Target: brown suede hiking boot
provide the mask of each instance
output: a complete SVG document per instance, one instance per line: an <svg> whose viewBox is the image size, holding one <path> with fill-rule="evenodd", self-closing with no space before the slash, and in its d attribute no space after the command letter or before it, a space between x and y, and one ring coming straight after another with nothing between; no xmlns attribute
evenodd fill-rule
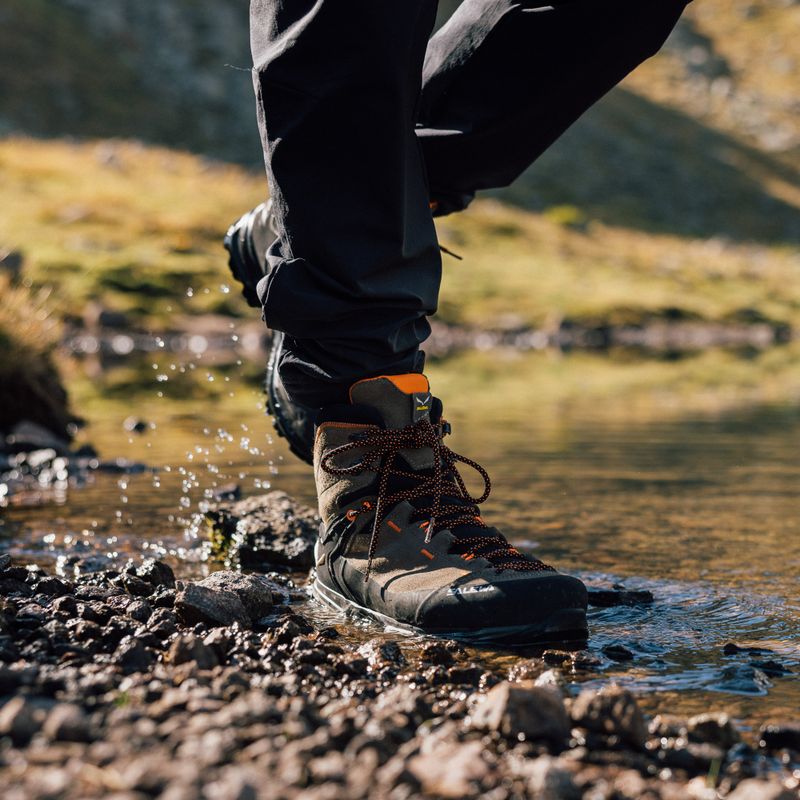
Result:
<svg viewBox="0 0 800 800"><path fill-rule="evenodd" d="M583 583L517 551L498 530L485 524L477 507L490 495L489 475L476 463L451 451L442 441L450 428L441 415L441 402L432 396L424 375L380 376L355 383L350 391L351 404L324 409L319 417L314 450L314 464L322 526L316 550L317 573L312 592L321 600L340 609L356 609L400 631L447 636L477 643L524 644L586 639L587 593ZM475 469L484 479L485 489L480 497L471 497L457 468L459 462Z"/></svg>

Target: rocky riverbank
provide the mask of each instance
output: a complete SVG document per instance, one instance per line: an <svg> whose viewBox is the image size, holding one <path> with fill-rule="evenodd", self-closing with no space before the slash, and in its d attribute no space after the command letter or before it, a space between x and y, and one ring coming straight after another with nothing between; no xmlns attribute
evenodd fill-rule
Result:
<svg viewBox="0 0 800 800"><path fill-rule="evenodd" d="M196 582L177 580L169 565L149 558L107 570L77 559L65 561L58 576L0 555L0 784L3 798L268 798L446 797L629 798L774 800L799 797L800 725L779 721L744 735L726 715L646 718L630 691L615 686L574 692L568 685L569 673L588 654L553 650L518 656L510 668L486 668L455 642L396 640L387 635L355 643L334 626L322 626L297 612L305 596L306 543L314 522L309 514L297 521L290 498L278 494L211 512L218 531L224 532L245 511L252 527L232 525L241 556L250 544L264 567L271 560L274 571L255 576L225 569ZM647 602L647 597L603 596L597 602ZM277 534L271 552L265 539L270 528Z"/></svg>

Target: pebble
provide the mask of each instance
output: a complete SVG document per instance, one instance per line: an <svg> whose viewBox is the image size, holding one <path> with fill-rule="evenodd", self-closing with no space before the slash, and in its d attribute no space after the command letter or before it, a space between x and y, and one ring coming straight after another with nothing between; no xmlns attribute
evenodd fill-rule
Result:
<svg viewBox="0 0 800 800"><path fill-rule="evenodd" d="M471 726L479 730L497 731L509 739L539 739L560 742L569 734L569 719L561 695L548 688L537 686L531 681L503 682L495 686L479 701L471 715Z"/></svg>
<svg viewBox="0 0 800 800"><path fill-rule="evenodd" d="M643 748L647 738L647 728L644 716L631 692L618 686L612 685L598 691L586 690L582 691L572 704L571 715L573 722L578 726L597 733L616 736L636 748Z"/></svg>
<svg viewBox="0 0 800 800"><path fill-rule="evenodd" d="M797 792L792 792L777 781L768 781L757 779L744 779L728 796L727 800L796 800L797 796Z"/></svg>
<svg viewBox="0 0 800 800"><path fill-rule="evenodd" d="M734 725L729 715L724 713L706 713L692 717L688 720L687 727L688 734L691 740L715 745L727 750L742 739Z"/></svg>
<svg viewBox="0 0 800 800"><path fill-rule="evenodd" d="M800 726L777 721L761 729L759 751L739 741L732 721L719 714L654 719L649 727L633 696L621 687L586 688L572 700L561 668L547 669L543 659L510 656L488 666L477 652L443 640L417 641L378 635L370 639L316 627L294 609L296 589L288 578L221 571L200 582L177 582L166 564L150 560L59 579L61 587L41 570L5 562L0 581L15 580L30 593L0 599L0 717L0 774L10 764L26 766L14 774L19 798L219 798L354 799L368 796L415 800L423 796L499 800L521 797L599 800L711 800L704 787L710 769L718 770L719 795L741 800L783 800L784 784L799 767ZM555 650L552 657L573 675L586 654Z"/></svg>
<svg viewBox="0 0 800 800"><path fill-rule="evenodd" d="M92 739L88 717L78 704L64 703L58 703L49 712L42 728L43 735L52 741L65 742L88 742Z"/></svg>
<svg viewBox="0 0 800 800"><path fill-rule="evenodd" d="M782 722L778 723L770 723L762 726L759 732L759 743L761 747L769 750L788 749L800 753L800 722Z"/></svg>

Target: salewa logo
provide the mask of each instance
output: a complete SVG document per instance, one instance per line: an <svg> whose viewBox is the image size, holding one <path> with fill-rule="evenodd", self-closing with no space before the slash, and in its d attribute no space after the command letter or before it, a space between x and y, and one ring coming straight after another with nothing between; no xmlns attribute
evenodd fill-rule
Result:
<svg viewBox="0 0 800 800"><path fill-rule="evenodd" d="M432 398L431 392L426 394L416 393L413 395L414 405L414 420L416 421L430 411Z"/></svg>

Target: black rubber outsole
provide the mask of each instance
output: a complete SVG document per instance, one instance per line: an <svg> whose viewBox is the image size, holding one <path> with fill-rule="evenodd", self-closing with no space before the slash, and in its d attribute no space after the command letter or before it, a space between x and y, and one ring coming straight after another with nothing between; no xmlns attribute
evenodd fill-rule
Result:
<svg viewBox="0 0 800 800"><path fill-rule="evenodd" d="M561 609L542 622L512 626L465 630L451 630L425 629L401 623L385 615L357 604L315 579L310 588L312 595L323 604L342 612L354 612L380 623L388 631L410 636L422 636L452 639L468 644L483 646L490 645L512 647L539 646L582 643L588 639L589 634L585 608Z"/></svg>
<svg viewBox="0 0 800 800"><path fill-rule="evenodd" d="M313 465L313 453L302 443L298 442L298 437L293 435L291 427L284 417L281 403L275 388L275 380L277 373L277 364L282 346L284 334L278 331L272 331L272 344L266 372L265 389L267 404L267 410L272 419L273 426L277 434L285 439L290 450L295 456L309 465Z"/></svg>
<svg viewBox="0 0 800 800"><path fill-rule="evenodd" d="M272 343L266 371L265 388L267 410L277 435L286 440L290 450L296 457L309 464L313 463L312 453L292 433L291 427L284 417L280 400L277 395L274 384L276 372L276 368L283 342L283 332L273 331ZM250 211L230 226L223 240L223 245L228 254L228 267L232 277L242 286L242 295L251 307L261 307L253 280L255 276L253 268L246 265L244 252L249 249L247 238ZM250 257L256 258L251 252Z"/></svg>

